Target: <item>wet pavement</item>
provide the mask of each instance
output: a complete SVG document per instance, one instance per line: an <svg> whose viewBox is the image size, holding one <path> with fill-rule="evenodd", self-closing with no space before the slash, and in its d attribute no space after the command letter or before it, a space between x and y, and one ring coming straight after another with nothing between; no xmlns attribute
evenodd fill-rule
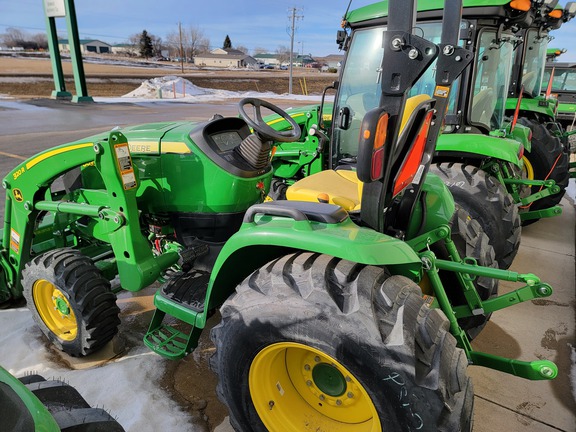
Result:
<svg viewBox="0 0 576 432"><path fill-rule="evenodd" d="M572 432L576 430L576 368L575 311L576 305L575 282L575 220L574 197L576 188L572 179L567 198L562 199L563 215L552 219L542 220L523 229L521 247L511 270L526 273L534 273L554 288L554 294L549 298L531 301L494 313L491 320L474 343L475 349L522 360L549 359L559 366L559 377L552 381L529 381L491 370L472 366L468 370L473 379L475 391L475 417L474 432L502 431L547 432L557 431ZM23 160L45 149L122 125L171 120L205 121L216 112L225 115L237 115L236 102L229 101L212 104L191 104L160 102L141 104L75 104L45 100L22 103L0 100L0 177L4 177L12 168ZM200 397L206 389L196 388L193 379L184 391L180 382L178 394L187 393L189 398ZM190 365L183 362L172 367L174 374L185 375L183 370ZM500 282L501 293L518 288L518 284ZM225 420L216 430L226 432L233 430ZM4 200L0 198L0 221L3 221ZM278 104L285 108L293 104L284 101ZM120 302L130 302L126 297L121 297Z"/></svg>

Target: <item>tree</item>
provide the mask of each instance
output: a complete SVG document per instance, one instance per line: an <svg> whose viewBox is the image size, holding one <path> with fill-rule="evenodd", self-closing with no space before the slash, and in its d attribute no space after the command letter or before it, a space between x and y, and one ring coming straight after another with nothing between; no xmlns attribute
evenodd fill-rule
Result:
<svg viewBox="0 0 576 432"><path fill-rule="evenodd" d="M276 56L277 54L278 60L282 63L288 63L290 60L290 50L287 46L281 45L280 44L275 51ZM295 54L292 58L296 58Z"/></svg>
<svg viewBox="0 0 576 432"><path fill-rule="evenodd" d="M182 57L190 58L209 50L210 42L201 28L191 25L187 29L182 31L182 45L184 52L180 53L180 35L178 30L169 33L166 38L167 44L173 57L184 56Z"/></svg>
<svg viewBox="0 0 576 432"><path fill-rule="evenodd" d="M232 43L230 38L229 35L226 35L222 48L225 49L232 48Z"/></svg>
<svg viewBox="0 0 576 432"><path fill-rule="evenodd" d="M269 50L263 47L255 47L253 51L254 54L265 54L269 53Z"/></svg>
<svg viewBox="0 0 576 432"><path fill-rule="evenodd" d="M138 46L140 55L146 59L152 57L154 54L154 48L153 44L152 39L146 30L143 30L140 36Z"/></svg>
<svg viewBox="0 0 576 432"><path fill-rule="evenodd" d="M245 46L241 45L237 45L234 49L235 49L244 53L245 54L249 54L249 49Z"/></svg>

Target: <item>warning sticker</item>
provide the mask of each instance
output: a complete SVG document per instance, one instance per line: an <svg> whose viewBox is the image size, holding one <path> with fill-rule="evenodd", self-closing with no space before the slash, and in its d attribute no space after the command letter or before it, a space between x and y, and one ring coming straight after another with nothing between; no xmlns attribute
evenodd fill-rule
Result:
<svg viewBox="0 0 576 432"><path fill-rule="evenodd" d="M124 188L126 190L134 188L137 186L129 148L128 143L122 143L114 146L117 161Z"/></svg>
<svg viewBox="0 0 576 432"><path fill-rule="evenodd" d="M434 93L434 97L435 96L443 98L447 98L449 94L450 88L448 87L440 86L436 86Z"/></svg>
<svg viewBox="0 0 576 432"><path fill-rule="evenodd" d="M19 253L20 238L20 236L12 227L11 229L10 242L10 246L13 251L17 253Z"/></svg>

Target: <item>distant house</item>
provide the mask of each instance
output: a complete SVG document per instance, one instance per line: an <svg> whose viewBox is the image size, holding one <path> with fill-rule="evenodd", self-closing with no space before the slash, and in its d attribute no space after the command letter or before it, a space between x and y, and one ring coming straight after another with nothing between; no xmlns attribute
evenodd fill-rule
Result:
<svg viewBox="0 0 576 432"><path fill-rule="evenodd" d="M139 54L139 50L137 46L130 44L118 44L111 46L111 51L113 54L126 55L137 55Z"/></svg>
<svg viewBox="0 0 576 432"><path fill-rule="evenodd" d="M216 48L218 49L213 50L206 54L200 54L194 57L194 64L198 66L210 67L235 68L243 68L247 66L255 65L258 62L254 58L238 50Z"/></svg>
<svg viewBox="0 0 576 432"><path fill-rule="evenodd" d="M80 49L82 54L99 53L110 53L112 46L104 42L98 40L84 39L80 39ZM60 52L66 53L70 53L70 43L68 39L62 39L58 41L58 43Z"/></svg>
<svg viewBox="0 0 576 432"><path fill-rule="evenodd" d="M276 54L264 53L260 54L258 54L254 55L254 57L258 63L266 65L278 66L278 68L281 64L280 56Z"/></svg>

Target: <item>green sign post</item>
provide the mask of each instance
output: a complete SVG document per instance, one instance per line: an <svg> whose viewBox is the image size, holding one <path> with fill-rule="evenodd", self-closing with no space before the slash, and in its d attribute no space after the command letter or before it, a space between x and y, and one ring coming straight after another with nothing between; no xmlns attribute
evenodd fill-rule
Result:
<svg viewBox="0 0 576 432"><path fill-rule="evenodd" d="M48 37L48 45L50 52L55 88L51 96L56 99L70 99L74 102L93 102L93 99L88 94L80 47L78 29L75 8L73 0L44 0L44 4ZM77 94L73 96L70 92L66 91L66 87L62 67L62 62L59 49L55 18L65 16L67 26L69 41L71 59L73 70L75 86Z"/></svg>

